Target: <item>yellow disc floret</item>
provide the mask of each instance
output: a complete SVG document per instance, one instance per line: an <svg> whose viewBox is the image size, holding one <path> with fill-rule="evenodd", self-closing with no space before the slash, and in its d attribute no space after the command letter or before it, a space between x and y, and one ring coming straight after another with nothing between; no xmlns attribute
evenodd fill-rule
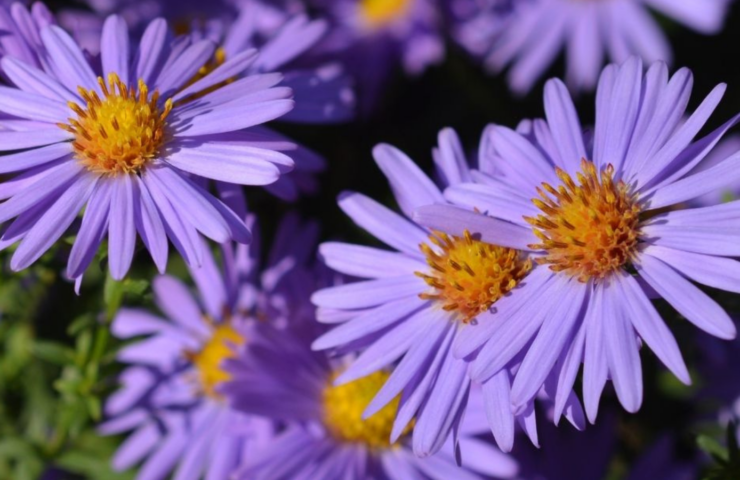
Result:
<svg viewBox="0 0 740 480"><path fill-rule="evenodd" d="M326 429L336 440L348 443L359 443L373 449L386 449L391 447L390 438L399 402L398 396L374 415L364 420L362 416L365 409L389 377L389 372L381 371L340 386L334 386L331 382L323 391L323 418ZM404 433L408 433L412 426L408 426ZM336 375L331 378L332 382Z"/></svg>
<svg viewBox="0 0 740 480"><path fill-rule="evenodd" d="M371 27L381 27L390 23L407 13L413 0L361 0L360 5L361 15L365 23Z"/></svg>
<svg viewBox="0 0 740 480"><path fill-rule="evenodd" d="M206 395L217 398L216 387L231 378L229 373L223 369L223 361L236 356L236 349L245 343L244 337L227 323L225 323L214 327L211 337L199 352L195 353L189 352L187 356L197 369L199 383L202 390Z"/></svg>
<svg viewBox="0 0 740 480"><path fill-rule="evenodd" d="M138 83L138 89L127 85L114 73L110 73L106 82L99 77L98 82L104 98L99 96L97 91L78 87L79 94L85 101L84 107L70 101L69 106L76 114L78 118L70 118L68 124L59 124L60 127L75 135L72 145L77 158L81 162L91 171L102 174L136 173L160 153L166 138L166 119L172 108L172 101L168 99L160 109L158 102L159 94L156 90L150 97L148 87L141 79Z"/></svg>
<svg viewBox="0 0 740 480"><path fill-rule="evenodd" d="M459 320L468 323L478 315L490 309L494 302L511 290L531 270L531 261L522 257L521 253L516 250L497 246L474 239L469 232L465 231L463 237L453 237L437 231L429 239L437 248L436 250L426 244L419 245L431 269L428 273L416 272L435 291L431 293L421 293L420 298L440 301L444 310L457 313Z"/></svg>
<svg viewBox="0 0 740 480"><path fill-rule="evenodd" d="M602 279L631 261L635 253L639 238L640 207L636 197L624 182L614 182L614 168L610 165L599 173L594 164L584 159L581 164L581 171L576 175L577 182L561 169L555 170L562 183L557 189L545 183L538 190L540 197L532 200L543 213L535 218L524 217L534 228L534 232L543 242L529 247L546 251L546 256L538 261L549 265L552 270L565 272L585 282L591 279Z"/></svg>

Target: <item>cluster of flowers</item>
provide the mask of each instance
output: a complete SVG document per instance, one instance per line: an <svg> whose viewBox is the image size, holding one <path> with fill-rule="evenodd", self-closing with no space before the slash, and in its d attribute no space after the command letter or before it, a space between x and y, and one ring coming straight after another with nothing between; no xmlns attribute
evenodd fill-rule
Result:
<svg viewBox="0 0 740 480"><path fill-rule="evenodd" d="M456 0L440 5L430 0L346 0L314 4L328 19L311 19L304 5L293 1L90 1L97 14L67 11L55 18L43 4L2 6L0 121L2 248L14 247L11 269L26 269L68 232L76 234L65 273L80 288L83 276L107 238L107 261L113 279L126 277L139 238L162 274L152 282L156 303L164 318L140 309L123 309L112 324L113 335L130 341L117 358L129 365L120 378L121 387L107 402L102 434L130 433L112 462L121 470L141 463L138 479L221 479L450 478L515 477L521 468L510 455L518 425L537 446L536 401L555 425L563 417L579 430L596 421L600 397L610 379L625 410L637 412L644 396L639 348L646 345L684 384L691 379L675 339L650 300L662 297L690 322L717 338L734 339L736 327L726 312L694 283L740 294L740 202L701 204L740 179L740 152L715 147L740 116L696 139L726 91L720 84L688 115L693 76L686 68L668 75L669 48L645 8L646 4L704 33L718 30L729 0ZM454 130L442 130L433 153L437 182L428 177L402 151L382 143L372 152L401 209L401 215L357 192L341 194L338 205L353 221L390 249L329 242L316 247L317 225L288 216L262 265L255 216L247 212L242 185L262 186L288 201L316 188L314 174L326 166L321 156L264 126L268 122L328 123L349 120L356 106L351 77L358 78L359 109L367 109L394 63L415 74L444 57L441 7L449 10L454 38L496 71L509 66L513 91L527 91L565 44L570 87L596 89L596 125L583 128L565 83L551 79L544 87L544 119L524 120L515 130L494 124L484 130L476 158L468 158ZM171 243L187 264L198 294L165 272ZM583 408L573 387L583 365ZM601 70L604 50L618 63ZM610 427L596 433L609 441Z"/></svg>

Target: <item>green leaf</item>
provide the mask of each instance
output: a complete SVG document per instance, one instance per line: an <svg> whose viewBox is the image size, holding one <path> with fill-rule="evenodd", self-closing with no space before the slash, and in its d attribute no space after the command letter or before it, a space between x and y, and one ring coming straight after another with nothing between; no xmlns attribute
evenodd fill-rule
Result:
<svg viewBox="0 0 740 480"><path fill-rule="evenodd" d="M74 359L74 351L68 347L60 343L49 341L43 341L37 340L32 346L32 353L39 358L53 364L63 366L70 362Z"/></svg>

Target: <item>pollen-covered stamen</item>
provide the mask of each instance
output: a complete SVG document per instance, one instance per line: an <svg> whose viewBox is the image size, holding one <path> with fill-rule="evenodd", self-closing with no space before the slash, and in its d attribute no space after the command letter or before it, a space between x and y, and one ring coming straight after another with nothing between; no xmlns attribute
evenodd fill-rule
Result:
<svg viewBox="0 0 740 480"><path fill-rule="evenodd" d="M630 262L634 256L640 235L639 226L641 208L636 196L624 182L614 182L614 168L610 165L599 173L594 164L584 159L581 164L581 172L576 175L578 184L570 175L559 169L555 170L562 183L557 189L545 183L537 190L541 198L533 199L534 204L544 213L534 218L524 217L534 228L534 233L542 240L540 244L529 245L531 248L548 252L538 262L550 265L551 270L565 272L585 282L592 278L601 279Z"/></svg>
<svg viewBox="0 0 740 480"><path fill-rule="evenodd" d="M245 339L228 321L218 325L213 325L212 335L199 352L185 352L186 357L193 363L197 370L199 387L203 393L213 398L220 398L215 388L222 383L230 380L231 376L223 367L223 362L227 359L236 357L238 347L245 343ZM208 320L209 325L214 322Z"/></svg>
<svg viewBox="0 0 740 480"><path fill-rule="evenodd" d="M340 386L335 386L331 383L324 389L323 394L323 416L324 424L328 432L337 440L348 443L359 443L373 449L386 449L391 447L390 438L400 398L395 398L382 409L369 418L363 420L363 413L370 402L391 375L383 370L362 378ZM411 423L404 432L405 435L412 429ZM336 378L335 374L331 377L331 382Z"/></svg>
<svg viewBox="0 0 740 480"><path fill-rule="evenodd" d="M390 23L402 16L410 9L412 0L361 0L360 5L361 16L365 24L373 28L381 27Z"/></svg>
<svg viewBox="0 0 740 480"><path fill-rule="evenodd" d="M463 237L450 236L441 232L435 232L430 237L430 242L437 246L436 250L426 244L419 245L431 269L428 273L416 272L435 291L420 294L420 298L439 301L444 310L457 313L459 320L468 323L478 315L490 309L494 302L511 290L531 269L531 260L523 258L519 251L490 244L474 239L469 232L465 231Z"/></svg>
<svg viewBox="0 0 740 480"><path fill-rule="evenodd" d="M103 95L102 99L96 91L78 87L78 92L85 102L84 107L69 101L68 106L76 113L77 118L70 118L68 124L57 125L75 136L72 146L78 159L91 171L103 174L134 173L138 171L159 154L166 138L166 119L172 108L172 101L168 99L161 109L158 102L160 94L156 91L150 96L148 86L140 79L138 83L138 89L127 85L114 73L109 73L107 83L99 77L98 82Z"/></svg>

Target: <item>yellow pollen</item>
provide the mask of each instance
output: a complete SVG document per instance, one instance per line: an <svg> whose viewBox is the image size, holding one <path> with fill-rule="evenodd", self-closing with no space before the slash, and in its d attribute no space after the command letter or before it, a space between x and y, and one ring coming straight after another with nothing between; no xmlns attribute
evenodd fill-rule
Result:
<svg viewBox="0 0 740 480"><path fill-rule="evenodd" d="M187 352L186 356L195 366L198 373L200 385L205 394L214 398L220 398L215 388L222 383L228 381L231 377L229 373L223 369L223 360L236 357L236 349L245 343L245 338L227 323L215 326L211 338L198 353Z"/></svg>
<svg viewBox="0 0 740 480"><path fill-rule="evenodd" d="M490 244L474 239L469 232L465 231L463 237L450 236L441 232L434 232L429 241L438 247L436 251L427 244L421 244L420 249L425 255L428 264L431 268L428 273L416 272L435 292L419 294L421 298L439 301L444 310L457 313L459 320L467 324L478 315L490 309L497 300L515 287L520 280L531 270L532 265L529 259L524 259L519 251Z"/></svg>
<svg viewBox="0 0 740 480"><path fill-rule="evenodd" d="M210 74L216 69L225 63L226 59L226 53L224 49L220 47L215 51L212 59L202 66L196 74L180 89L183 90ZM184 104L200 98L229 84L235 82L236 76L225 80L204 90L198 92L194 94L190 95L186 98L178 101L178 105Z"/></svg>
<svg viewBox="0 0 740 480"><path fill-rule="evenodd" d="M99 77L98 82L103 95L102 100L96 91L78 87L78 92L85 102L84 108L74 102L68 102L69 107L76 113L77 118L70 118L67 124L59 123L59 127L73 134L75 138L72 144L76 156L90 171L102 174L136 173L159 154L166 137L166 119L172 108L172 101L168 99L161 110L158 104L159 94L156 90L150 97L148 87L141 79L138 83L138 89L127 85L114 73L109 73L107 83Z"/></svg>
<svg viewBox="0 0 740 480"><path fill-rule="evenodd" d="M537 190L541 198L532 199L534 203L543 213L534 218L525 217L542 243L529 246L547 252L544 258L538 259L539 263L548 264L552 270L565 272L585 282L592 278L602 279L631 261L635 253L639 238L640 207L636 197L624 182L614 183L614 168L610 164L600 173L592 162L582 159L581 171L576 176L577 182L561 169L555 170L562 183L557 189L545 183Z"/></svg>
<svg viewBox="0 0 740 480"><path fill-rule="evenodd" d="M333 386L332 382L337 375L333 375L328 386L323 390L323 404L324 424L330 434L339 441L350 443L360 443L370 448L377 449L387 449L391 447L390 438L395 417L400 399L396 397L381 410L364 421L362 417L364 411L370 402L390 376L389 372L381 371L340 386ZM412 429L411 423L404 432L405 435Z"/></svg>
<svg viewBox="0 0 740 480"><path fill-rule="evenodd" d="M392 22L396 19L404 15L409 9L413 0L361 0L360 5L360 9L362 17L368 26L376 28L384 26Z"/></svg>

